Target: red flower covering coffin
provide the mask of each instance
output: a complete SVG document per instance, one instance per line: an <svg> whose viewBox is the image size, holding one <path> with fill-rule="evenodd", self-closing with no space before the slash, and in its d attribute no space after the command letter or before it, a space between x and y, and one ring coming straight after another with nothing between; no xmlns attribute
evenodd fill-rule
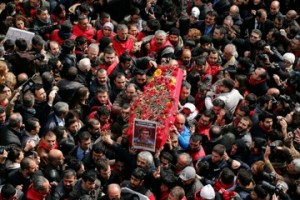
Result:
<svg viewBox="0 0 300 200"><path fill-rule="evenodd" d="M179 97L180 93L183 76L183 71L177 67L163 66L159 66L153 75L149 82L145 87L143 94L139 96L137 100L131 104L131 110L129 120L128 137L129 141L132 141L134 127L134 119L148 120L157 122L156 139L156 149L162 147L166 142L169 136L169 128L170 122L174 122L175 117L177 113Z"/></svg>

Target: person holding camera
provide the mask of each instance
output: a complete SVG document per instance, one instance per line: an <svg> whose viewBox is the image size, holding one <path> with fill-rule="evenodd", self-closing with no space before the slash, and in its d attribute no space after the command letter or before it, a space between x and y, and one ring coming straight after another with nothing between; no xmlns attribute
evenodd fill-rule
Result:
<svg viewBox="0 0 300 200"><path fill-rule="evenodd" d="M147 0L147 2L145 7L146 8L141 10L141 15L142 19L144 19L146 21L150 19L160 19L160 18L162 14L162 8L158 5L157 4L157 0Z"/></svg>

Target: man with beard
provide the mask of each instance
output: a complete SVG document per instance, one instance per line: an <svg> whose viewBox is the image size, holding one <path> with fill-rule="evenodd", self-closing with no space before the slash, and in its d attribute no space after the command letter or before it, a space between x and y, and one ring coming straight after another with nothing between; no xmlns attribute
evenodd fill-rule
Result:
<svg viewBox="0 0 300 200"><path fill-rule="evenodd" d="M217 76L221 68L221 67L219 63L219 62L220 57L219 59L220 54L219 51L213 48L209 51L207 58L207 62L210 70L210 74L214 79Z"/></svg>
<svg viewBox="0 0 300 200"><path fill-rule="evenodd" d="M198 134L203 135L204 135L205 138L206 136L209 141L210 139L209 131L211 127L214 120L215 116L212 110L207 110L203 112L199 120L198 121L198 125L197 130Z"/></svg>
<svg viewBox="0 0 300 200"><path fill-rule="evenodd" d="M94 80L91 83L89 91L91 92L90 96L94 96L98 88L102 88L106 90L110 91L111 89L110 81L108 77L107 72L105 69L98 69L95 76L96 76Z"/></svg>
<svg viewBox="0 0 300 200"><path fill-rule="evenodd" d="M191 50L189 49L184 49L182 52L180 59L178 61L179 66L182 67L182 68L187 70L187 72L191 71L192 69L192 57Z"/></svg>
<svg viewBox="0 0 300 200"><path fill-rule="evenodd" d="M224 158L224 154L226 151L226 149L224 145L218 144L214 146L211 154L206 156L197 163L197 167L200 167L198 166L202 164L200 163L206 162L208 163L208 167L207 172L204 176L204 181L207 183L205 184L212 183L217 177L218 179L219 175L224 168L228 167L228 165Z"/></svg>
<svg viewBox="0 0 300 200"><path fill-rule="evenodd" d="M137 70L135 73L135 75L131 80L130 82L136 84L140 91L144 91L144 88L148 82L148 78L145 70Z"/></svg>
<svg viewBox="0 0 300 200"><path fill-rule="evenodd" d="M135 40L132 36L128 34L128 27L124 24L119 24L117 27L117 34L112 40L113 44L113 48L115 49L117 56L121 56L126 50L129 54L134 53L133 51L132 53L135 41Z"/></svg>
<svg viewBox="0 0 300 200"><path fill-rule="evenodd" d="M169 30L169 34L168 38L170 42L173 46L175 50L174 54L176 59L177 58L180 56L180 55L182 51L183 47L183 41L180 35L180 30L175 27L173 27Z"/></svg>
<svg viewBox="0 0 300 200"><path fill-rule="evenodd" d="M257 137L265 139L268 139L273 133L273 118L274 118L273 114L266 111L265 111L259 115L259 123L256 125L252 127L251 131L250 131L253 138Z"/></svg>
<svg viewBox="0 0 300 200"><path fill-rule="evenodd" d="M31 184L33 175L41 174L41 172L38 172L38 166L35 160L34 160L30 158L26 157L21 161L20 166L20 168L13 171L9 173L7 178L6 181L11 184L18 189L22 190L25 195L27 191L30 184Z"/></svg>
<svg viewBox="0 0 300 200"><path fill-rule="evenodd" d="M87 131L81 131L83 132L79 132L77 136L77 146L70 152L70 156L71 155L75 157L79 160L83 160L91 150L90 145L91 147L91 136L89 132Z"/></svg>
<svg viewBox="0 0 300 200"><path fill-rule="evenodd" d="M72 190L69 194L69 200L86 199L95 200L101 197L100 189L101 185L100 181L97 179L97 175L95 171L94 170L91 170L83 172L82 179L81 179L75 184Z"/></svg>
<svg viewBox="0 0 300 200"><path fill-rule="evenodd" d="M190 138L189 142L189 146L187 152L188 153L191 155L192 159L194 162L200 159L201 159L206 156L204 149L201 144L202 142L202 136L198 134L193 134Z"/></svg>
<svg viewBox="0 0 300 200"><path fill-rule="evenodd" d="M55 200L63 200L68 198L69 194L72 190L74 185L75 185L76 181L76 172L73 170L65 170L62 177L62 181L55 187L55 189L52 194L52 199Z"/></svg>
<svg viewBox="0 0 300 200"><path fill-rule="evenodd" d="M133 190L146 196L151 200L154 200L155 198L154 194L144 185L145 178L147 174L146 174L145 170L139 167L138 167L132 172L130 180L126 180L121 183L121 187L128 187L128 188Z"/></svg>
<svg viewBox="0 0 300 200"><path fill-rule="evenodd" d="M119 184L120 182L120 180L118 174L114 171L112 171L110 166L109 163L109 159L105 158L103 158L96 163L97 172L97 176L101 183L102 190L105 191L106 191L109 184L115 183Z"/></svg>
<svg viewBox="0 0 300 200"><path fill-rule="evenodd" d="M252 137L249 131L252 127L252 122L250 118L246 116L245 116L241 118L237 125L236 125L233 123L232 123L223 129L224 134L229 133L233 133L236 137L236 139L242 139L246 144L249 149L251 148L252 142Z"/></svg>
<svg viewBox="0 0 300 200"><path fill-rule="evenodd" d="M138 97L138 89L136 85L132 83L131 83L127 85L125 90L119 93L114 102L112 108L112 113L116 113L117 114L121 112L121 107L125 104L129 104L133 101Z"/></svg>
<svg viewBox="0 0 300 200"><path fill-rule="evenodd" d="M106 148L104 144L100 142L96 142L98 143L94 143L92 147L90 152L86 154L82 161L83 162L85 167L87 170L92 169L96 169L96 163L100 161L101 159L105 158Z"/></svg>
<svg viewBox="0 0 300 200"><path fill-rule="evenodd" d="M193 200L195 192L200 191L203 186L202 184L196 175L196 171L195 171L194 167L188 166L182 170L179 176L180 182L181 180L181 185L185 191L186 198L189 200Z"/></svg>
<svg viewBox="0 0 300 200"><path fill-rule="evenodd" d="M193 95L196 93L200 83L210 86L212 82L212 77L210 73L209 72L210 70L208 65L204 56L198 56L193 63L192 69L187 75L187 81L192 84L191 94Z"/></svg>
<svg viewBox="0 0 300 200"><path fill-rule="evenodd" d="M127 124L129 119L130 109L130 105L128 104L124 104L122 107L121 112L117 117L113 124L112 123L111 129L112 133L114 136L114 138L117 138L122 135L122 130L125 124Z"/></svg>
<svg viewBox="0 0 300 200"><path fill-rule="evenodd" d="M91 135L91 139L93 144L99 137L101 137L100 129L101 127L100 123L97 119L91 118L93 119L89 119L86 123L84 127L83 127L79 130L80 132L84 131L88 131Z"/></svg>
<svg viewBox="0 0 300 200"><path fill-rule="evenodd" d="M216 22L218 17L218 13L216 11L212 10L210 11L208 11L205 17L205 19L203 23L201 24L200 29L200 30L203 35L207 35L208 36L212 35L214 29L216 25Z"/></svg>
<svg viewBox="0 0 300 200"><path fill-rule="evenodd" d="M96 92L96 95L91 99L90 104L90 111L94 111L98 109L101 106L105 106L110 109L111 109L112 104L109 98L108 90L105 88L98 88Z"/></svg>
<svg viewBox="0 0 300 200"><path fill-rule="evenodd" d="M167 37L167 33L165 31L161 30L157 30L155 33L154 37L150 40L147 51L148 51L148 56L155 59L158 64L160 64L166 61L166 59L173 57L174 53L174 49L172 44L170 42Z"/></svg>
<svg viewBox="0 0 300 200"><path fill-rule="evenodd" d="M109 46L104 49L103 54L99 59L99 63L98 67L101 69L105 69L107 71L108 77L112 71L114 70L118 63L118 58L116 54L116 52L113 47ZM110 73L108 73L109 71Z"/></svg>

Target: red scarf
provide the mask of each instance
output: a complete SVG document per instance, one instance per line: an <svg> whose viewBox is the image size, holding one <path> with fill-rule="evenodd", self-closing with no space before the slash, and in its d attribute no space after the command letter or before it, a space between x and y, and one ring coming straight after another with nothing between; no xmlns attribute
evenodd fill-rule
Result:
<svg viewBox="0 0 300 200"><path fill-rule="evenodd" d="M48 153L51 149L42 141L41 141L38 146L39 147L47 151ZM53 150L54 149L58 149L58 144L56 140L55 143Z"/></svg>
<svg viewBox="0 0 300 200"><path fill-rule="evenodd" d="M222 181L218 179L215 183L214 185L214 189L217 193L220 189L225 189L226 190L230 188L234 185L234 180L232 183L228 184L226 184L222 183Z"/></svg>
<svg viewBox="0 0 300 200"><path fill-rule="evenodd" d="M266 79L260 80L255 80L251 77L253 76L250 76L249 81L248 81L250 85L254 86L264 82L265 80L266 82Z"/></svg>
<svg viewBox="0 0 300 200"><path fill-rule="evenodd" d="M267 129L260 123L259 122L259 126L263 131L263 132L267 133L271 133L273 131L272 127L271 129Z"/></svg>

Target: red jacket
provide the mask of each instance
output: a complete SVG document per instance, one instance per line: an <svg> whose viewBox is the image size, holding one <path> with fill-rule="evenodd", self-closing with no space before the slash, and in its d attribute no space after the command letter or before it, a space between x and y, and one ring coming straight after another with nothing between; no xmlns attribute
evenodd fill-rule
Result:
<svg viewBox="0 0 300 200"><path fill-rule="evenodd" d="M164 49L169 46L172 47L173 47L171 43L167 40L163 45L159 46L156 45L155 38L153 38L152 40L151 38L150 45L150 51L148 52L148 56L154 58L156 58L163 50Z"/></svg>
<svg viewBox="0 0 300 200"><path fill-rule="evenodd" d="M99 42L104 35L103 34L103 30L98 30L96 36L96 42L99 43ZM112 41L114 39L112 38L116 35L113 31L109 37Z"/></svg>
<svg viewBox="0 0 300 200"><path fill-rule="evenodd" d="M111 65L105 64L103 63L98 65L98 68L103 69L105 69L107 72L108 76L113 72L116 67L118 63L116 60L115 63L114 61Z"/></svg>
<svg viewBox="0 0 300 200"><path fill-rule="evenodd" d="M89 42L90 44L91 40L93 40L96 33L96 30L92 27L91 26L88 30L84 30L80 29L78 25L77 24L73 26L73 33L76 37L80 36L84 36Z"/></svg>
<svg viewBox="0 0 300 200"><path fill-rule="evenodd" d="M54 41L58 42L59 45L62 45L64 40L60 38L59 34L57 33L59 33L59 29L57 29L53 31L50 38L53 42ZM75 40L76 36L74 34L69 38L67 39L70 39Z"/></svg>
<svg viewBox="0 0 300 200"><path fill-rule="evenodd" d="M46 199L44 198L48 195L46 194L42 194L38 192L35 190L34 189L32 183L29 187L29 188L26 194L26 199L29 200L41 200Z"/></svg>
<svg viewBox="0 0 300 200"><path fill-rule="evenodd" d="M134 36L129 35L128 39L124 41L120 41L117 36L118 35L114 36L112 42L113 40L113 47L115 50L118 57L120 57L125 51L129 51L128 52L130 55L134 46L135 40L133 37Z"/></svg>
<svg viewBox="0 0 300 200"><path fill-rule="evenodd" d="M202 146L201 146L199 150L200 151L195 152L191 151L187 152L191 155L193 161L199 160L200 159L206 156L206 154Z"/></svg>
<svg viewBox="0 0 300 200"><path fill-rule="evenodd" d="M220 70L220 66L207 64L209 65L210 72L210 76L211 74L213 78L218 74Z"/></svg>

